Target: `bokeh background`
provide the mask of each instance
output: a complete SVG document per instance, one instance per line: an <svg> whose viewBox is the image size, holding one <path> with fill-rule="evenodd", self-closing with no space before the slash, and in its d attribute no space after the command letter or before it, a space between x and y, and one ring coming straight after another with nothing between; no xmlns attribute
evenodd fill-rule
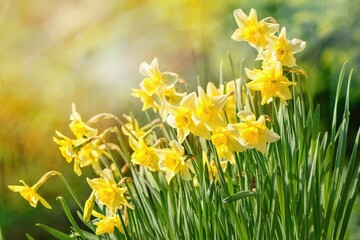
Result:
<svg viewBox="0 0 360 240"><path fill-rule="evenodd" d="M138 111L140 104L130 95L132 87L137 87L142 78L137 68L142 61L150 62L154 57L158 57L161 70L179 73L191 84L195 84L198 76L201 81L218 81L220 63L223 62L224 79L230 80L232 76L229 65L228 51L232 58L238 74L242 58L246 67L253 67L256 52L246 44L233 41L230 37L237 26L233 18L233 10L241 8L247 13L253 8L257 9L259 20L268 16L274 16L282 26L286 26L288 38L299 38L307 42L307 49L297 55L297 63L305 69L310 77L311 90L316 103L321 103L324 130L329 124L332 102L339 72L342 64L347 60L350 68L354 68L352 91L350 101L353 132L357 131L360 121L360 25L360 6L357 0L301 0L295 1L273 0L248 1L242 0L134 0L103 1L94 0L56 0L46 1L0 0L0 228L5 239L25 239L25 233L29 233L37 239L50 239L48 234L36 227L34 223L44 223L68 232L68 222L55 196L64 195L71 207L75 206L59 179L53 178L40 191L55 209L50 211L40 206L35 210L17 194L10 192L6 185L17 184L21 178L31 185L46 171L57 170L63 173L84 202L90 192L84 176L78 178L62 157L52 139L55 129L69 135L68 125L72 102L76 103L77 108L85 120L98 113L109 112L119 116L125 113ZM358 203L350 228L352 239L359 237L359 208Z"/></svg>

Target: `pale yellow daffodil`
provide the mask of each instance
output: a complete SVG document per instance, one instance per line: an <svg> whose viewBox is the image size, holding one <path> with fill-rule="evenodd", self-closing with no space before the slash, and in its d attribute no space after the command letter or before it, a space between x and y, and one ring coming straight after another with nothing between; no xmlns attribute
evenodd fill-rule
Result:
<svg viewBox="0 0 360 240"><path fill-rule="evenodd" d="M60 173L56 171L52 171L48 172L40 178L38 182L31 187L26 184L23 180L19 181L24 185L22 186L12 185L8 185L9 189L15 192L19 192L22 197L29 202L31 206L36 208L38 201L45 207L49 209L51 209L51 207L49 203L37 193L38 189L46 182L48 178L52 176L56 176L60 175Z"/></svg>
<svg viewBox="0 0 360 240"><path fill-rule="evenodd" d="M230 124L230 128L234 131L234 135L235 135L240 144L249 149L253 149L254 148L263 153L267 153L267 143L271 143L276 141L280 139L280 136L275 133L267 128L265 116L260 116L258 120L256 120L256 116L251 112L247 110L243 110L238 113L238 116L241 118L242 122L234 124Z"/></svg>
<svg viewBox="0 0 360 240"><path fill-rule="evenodd" d="M143 104L142 111L144 111L150 108L152 108L154 112L157 112L158 110L159 104L156 102L156 98L155 94L149 94L148 92L141 89L132 89L132 93L133 92L131 95L140 99L140 100Z"/></svg>
<svg viewBox="0 0 360 240"><path fill-rule="evenodd" d="M185 180L191 180L190 169L192 169L192 164L184 160L188 157L184 156L184 149L182 145L180 143L173 140L169 143L170 149L169 148L161 149L157 150L160 159L159 162L159 169L166 172L166 179L168 184L169 184L171 180L175 175L180 174L180 177Z"/></svg>
<svg viewBox="0 0 360 240"><path fill-rule="evenodd" d="M257 69L250 70L246 68L246 73L249 79L253 79L251 82L247 83L247 87L252 90L261 91L262 100L260 105L263 105L272 101L274 97L278 97L285 105L287 100L292 99L291 93L288 86L295 85L295 83L290 81L283 75L282 64L278 61L276 64L269 68L261 70Z"/></svg>
<svg viewBox="0 0 360 240"><path fill-rule="evenodd" d="M279 25L276 23L272 23L264 19L258 22L256 10L251 9L248 17L241 9L234 10L234 16L236 21L239 28L234 32L231 38L237 41L247 41L248 43L259 51L265 48L268 44L268 39L278 31Z"/></svg>
<svg viewBox="0 0 360 240"><path fill-rule="evenodd" d="M296 64L296 60L293 55L294 54L302 51L306 46L306 42L296 38L289 40L286 37L286 29L287 28L283 27L278 37L273 36L269 41L272 47L273 48L278 61L281 61L284 66L295 66Z"/></svg>
<svg viewBox="0 0 360 240"><path fill-rule="evenodd" d="M141 89L146 92L150 95L152 95L156 93L160 87L165 87L170 88L174 86L178 79L178 75L174 73L166 72L163 73L159 70L157 57L156 59L155 57L150 64L143 62L140 65L139 70L142 75L146 77L140 84Z"/></svg>

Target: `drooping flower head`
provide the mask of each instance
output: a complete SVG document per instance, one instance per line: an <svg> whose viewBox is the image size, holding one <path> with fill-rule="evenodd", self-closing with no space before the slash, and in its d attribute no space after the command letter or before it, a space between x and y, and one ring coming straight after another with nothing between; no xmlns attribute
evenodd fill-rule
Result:
<svg viewBox="0 0 360 240"><path fill-rule="evenodd" d="M39 179L37 183L36 183L31 187L26 184L23 180L19 180L23 185L24 186L12 185L8 185L9 189L15 192L19 192L22 197L29 202L32 207L36 208L38 201L45 207L49 209L51 209L51 207L49 203L37 193L38 189L47 181L49 177L54 176L60 175L60 173L55 171L50 171L45 174Z"/></svg>
<svg viewBox="0 0 360 240"><path fill-rule="evenodd" d="M268 44L268 39L274 34L278 31L279 25L275 23L270 22L265 19L258 21L256 11L252 8L248 16L240 9L234 10L234 16L236 21L239 28L234 32L231 38L237 41L247 41L248 43L259 51L265 48Z"/></svg>

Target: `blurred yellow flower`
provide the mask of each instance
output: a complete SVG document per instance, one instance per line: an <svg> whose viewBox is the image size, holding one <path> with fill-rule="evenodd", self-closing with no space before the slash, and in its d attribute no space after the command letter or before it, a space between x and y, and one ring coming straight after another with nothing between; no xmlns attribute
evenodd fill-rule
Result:
<svg viewBox="0 0 360 240"><path fill-rule="evenodd" d="M150 108L152 108L154 112L157 112L157 110L159 106L155 99L154 95L148 93L148 92L141 89L132 89L132 93L133 92L131 95L140 99L140 100L143 104L142 111L144 111Z"/></svg>
<svg viewBox="0 0 360 240"><path fill-rule="evenodd" d="M92 136L96 136L98 134L98 130L93 128L92 128L82 121L81 115L76 111L76 107L74 103L72 105L72 113L70 117L71 122L72 121L69 126L72 132L75 136L78 139L83 138L87 138Z"/></svg>
<svg viewBox="0 0 360 240"><path fill-rule="evenodd" d="M186 156L184 156L184 149L182 145L178 142L173 140L169 144L171 148L170 150L169 148L163 149L158 149L157 151L160 159L159 162L159 169L166 172L166 179L168 183L169 184L172 178L179 173L181 178L185 180L191 180L191 176L189 170L193 168L192 167L191 163L185 162Z"/></svg>
<svg viewBox="0 0 360 240"><path fill-rule="evenodd" d="M106 233L113 234L114 232L114 228L117 227L121 233L124 233L124 230L120 222L120 220L119 216L115 214L108 216L106 216L102 214L95 211L93 211L92 214L93 216L102 219L95 223L96 227L96 235L100 235Z"/></svg>
<svg viewBox="0 0 360 240"><path fill-rule="evenodd" d="M146 167L148 167L150 171L158 171L159 169L158 163L159 159L159 158L156 152L155 148L147 146L148 145L144 142L143 138L140 138L134 150L135 150L131 157L131 162Z"/></svg>
<svg viewBox="0 0 360 240"><path fill-rule="evenodd" d="M106 205L110 212L114 213L122 206L126 206L132 209L134 208L125 198L124 194L128 189L125 187L121 188L117 186L117 184L114 179L112 171L109 169L104 169L101 174L101 178L87 179L87 181L90 186L95 192L95 196L99 201L102 204Z"/></svg>
<svg viewBox="0 0 360 240"><path fill-rule="evenodd" d="M242 122L229 125L234 131L240 144L249 149L253 149L254 148L258 150L263 153L267 153L267 143L271 143L276 141L280 139L280 136L268 129L266 125L266 121L265 116L260 116L258 120L256 120L256 116L251 112L247 110L243 110L238 113L238 116L241 118Z"/></svg>
<svg viewBox="0 0 360 240"><path fill-rule="evenodd" d="M36 208L38 201L40 201L43 206L49 209L51 209L51 207L49 203L37 193L37 190L46 182L49 177L54 176L60 175L60 173L55 171L50 171L45 174L39 179L37 183L30 187L22 180L18 181L20 182L25 186L9 185L8 186L9 189L15 192L19 192L21 196L29 202L31 206Z"/></svg>
<svg viewBox="0 0 360 240"><path fill-rule="evenodd" d="M236 21L239 28L234 32L231 38L237 41L247 41L248 43L259 51L265 48L268 44L268 40L270 36L274 34L278 31L279 25L275 23L271 23L264 20L258 21L257 16L256 10L251 9L248 17L241 9L234 10L234 16Z"/></svg>
<svg viewBox="0 0 360 240"><path fill-rule="evenodd" d="M271 67L262 70L256 69L250 70L246 68L246 73L248 77L253 80L251 82L247 83L247 87L252 90L261 91L262 98L261 105L263 105L272 101L274 97L278 97L282 102L286 104L286 100L292 99L291 93L288 87L291 85L295 85L295 83L290 81L283 75L282 65L279 61Z"/></svg>
<svg viewBox="0 0 360 240"><path fill-rule="evenodd" d="M177 81L178 77L178 75L174 73L166 72L163 73L159 70L157 57L156 59L155 57L150 64L143 62L140 65L139 70L142 75L146 77L140 84L141 89L151 95L155 94L159 88L160 87L168 87L170 88L174 86Z"/></svg>

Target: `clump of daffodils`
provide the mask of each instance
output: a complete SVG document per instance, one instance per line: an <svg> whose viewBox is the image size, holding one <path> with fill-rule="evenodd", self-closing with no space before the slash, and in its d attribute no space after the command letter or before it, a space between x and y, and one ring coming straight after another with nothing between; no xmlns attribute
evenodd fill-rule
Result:
<svg viewBox="0 0 360 240"><path fill-rule="evenodd" d="M261 61L261 69L245 69L246 75L219 83L208 82L206 86L200 86L190 91L186 82L179 74L160 70L157 57L149 63L142 62L139 69L144 78L136 89L132 89L132 95L140 100L149 120L147 124L132 113L123 115L121 119L111 114L103 113L84 122L73 103L69 126L73 136L68 137L57 131L54 140L66 161L73 164L73 170L78 176L82 175L82 168L91 166L96 177L87 178L90 195L84 205L80 205L83 221L95 235L101 235L108 239L131 239L169 239L268 238L307 239L321 236L326 239L330 234L311 225L307 231L297 225L303 219L301 214L305 214L307 219L323 216L327 207L332 208L337 200L332 199L331 192L304 193L303 191L313 191L312 181L324 181L329 187L330 175L326 172L322 175L326 180L321 180L316 171L331 171L332 167L321 167L322 162L312 165L318 158L325 156L329 158L326 163L330 164L336 138L333 133L329 145L326 134L321 142L312 108L307 112L302 102L296 104L291 100L301 94L296 88L304 72L296 63L294 55L305 48L305 42L298 39L287 39L286 28L280 26L274 18L269 17L258 21L256 10L252 9L248 16L240 9L233 11L238 26L231 38L237 41L245 41L258 52L257 61ZM40 202L47 208L52 208L36 191L50 176L61 175L53 171L46 174L32 188L21 181L25 186L8 186L12 191L19 192L34 207ZM117 125L102 130L95 128L95 122L113 119ZM316 215L305 207L313 201L322 214ZM78 226L72 226L78 232L72 236L85 236ZM321 221L327 222L333 216L331 210ZM73 191L62 176L65 184L76 199ZM326 203L316 203L322 198ZM308 196L317 198L310 201ZM262 99L257 99L258 91ZM287 229L295 229L291 234ZM294 216L287 217L290 211ZM57 236L52 230L48 233ZM296 209L290 206L298 204Z"/></svg>

